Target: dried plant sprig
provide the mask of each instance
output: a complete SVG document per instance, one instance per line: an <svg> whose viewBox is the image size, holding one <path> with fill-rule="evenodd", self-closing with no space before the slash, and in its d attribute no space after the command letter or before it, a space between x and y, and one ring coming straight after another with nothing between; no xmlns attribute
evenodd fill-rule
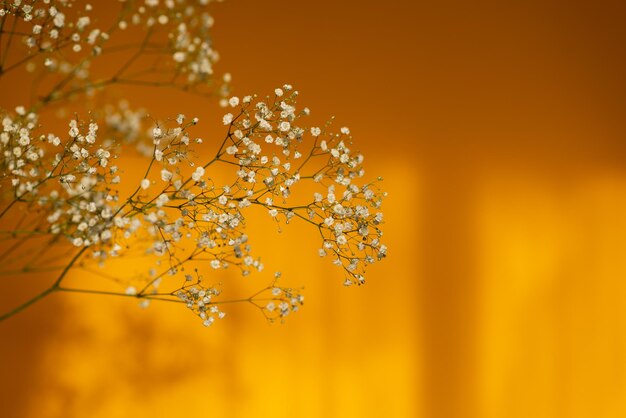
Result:
<svg viewBox="0 0 626 418"><path fill-rule="evenodd" d="M183 303L207 326L225 315L220 305L243 301L257 307L269 321L283 320L288 313L297 311L303 301L302 290L278 286L276 280L245 299L220 300L221 286L206 285L205 276L235 270L244 276L265 270L261 258L253 253L246 227L253 209L261 209L279 228L296 220L311 226L320 238L319 256L327 256L344 271L344 285L364 284L366 267L386 257L387 247L381 242L383 217L380 207L386 194L379 186L380 180L364 181L363 156L353 151L351 131L345 127L334 130L332 120L320 127L302 124L311 111L297 106L298 91L285 84L267 96L223 97L221 104L231 109L221 118L226 132L220 142L197 136L199 119L179 115L158 122L123 102L69 119L66 133L46 133L40 125L40 111L54 102L65 102L75 95L108 85L91 79L84 70L93 57L104 56L110 37L98 34L100 42L89 43L94 51L67 65L59 84L32 106L18 106L12 111L0 111L0 240L2 273L56 272L57 278L49 288L0 317L4 320L53 292L93 293L137 298L145 308L152 299ZM195 93L212 80L212 65L217 58L207 34L211 16L201 13L208 1L126 1L115 24L118 31L135 24L150 33L158 26L170 33L161 48L171 56L163 71L174 71L177 86ZM60 52L48 36L55 29L63 39L73 39L93 22L75 10L65 10L78 1L22 1L0 2L0 34L9 16L20 24L35 23L48 33L25 43L45 60ZM72 270L82 270L111 281L120 291L88 289L67 286L65 279ZM116 163L120 154L134 147L144 161L145 172L132 187ZM147 36L137 51L113 78L117 81L147 51L154 46ZM52 254L21 250L30 242L37 242ZM59 25L59 13L76 17L81 24ZM216 144L208 159L197 148L201 143ZM224 169L232 169L230 179L222 180ZM133 257L143 257L142 263L127 263ZM148 86L165 87L159 81ZM46 12L37 12L42 2Z"/></svg>
<svg viewBox="0 0 626 418"><path fill-rule="evenodd" d="M173 88L197 95L224 97L229 94L230 73L217 78L214 72L214 65L219 59L219 53L214 49L210 34L214 20L210 13L210 0L127 0L113 4L118 10L117 16L104 28L100 26L94 9L90 4L77 0L0 0L0 77L21 68L36 75L38 85L53 85L46 90L32 92L40 97L32 104L32 110L37 110L51 103L64 102L82 94L90 94L113 85L132 85ZM107 68L117 60L118 64L106 74L92 75L92 68ZM141 41L126 41L128 31L140 33ZM26 47L25 51L15 52L20 43ZM108 62L108 66L98 64L103 61Z"/></svg>

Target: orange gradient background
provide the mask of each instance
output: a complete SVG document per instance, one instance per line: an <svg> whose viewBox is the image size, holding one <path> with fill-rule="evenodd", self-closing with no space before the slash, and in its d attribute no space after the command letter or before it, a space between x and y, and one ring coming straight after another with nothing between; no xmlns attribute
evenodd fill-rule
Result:
<svg viewBox="0 0 626 418"><path fill-rule="evenodd" d="M268 325L256 310L243 306L230 308L227 319L206 330L189 312L169 304L154 304L147 310L138 309L135 302L102 296L54 295L0 325L0 417L418 417L423 418L626 417L626 31L624 2L530 1L427 2L403 0L365 1L230 0L215 6L214 41L222 57L218 69L233 73L235 94L265 93L287 81L301 92L300 103L311 108L318 124L335 114L340 125L350 125L357 147L365 154L369 176L383 175L389 196L384 207L389 258L370 269L366 287L344 289L339 270L316 256L317 236L294 224L278 235L273 225L260 224L252 228L253 245L269 267L306 286L307 304L283 325ZM125 93L132 104L147 107L156 119L181 112L199 116L208 133L218 132L222 111L198 99L165 91L156 94L128 88ZM48 278L3 277L1 305L8 308L44 286ZM11 107L23 95L21 86L4 84L0 93L0 106ZM96 11L110 3L93 1Z"/></svg>

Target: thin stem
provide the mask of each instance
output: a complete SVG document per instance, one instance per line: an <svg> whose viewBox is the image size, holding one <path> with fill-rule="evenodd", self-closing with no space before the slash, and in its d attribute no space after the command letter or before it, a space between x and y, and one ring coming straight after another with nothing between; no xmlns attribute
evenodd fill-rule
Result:
<svg viewBox="0 0 626 418"><path fill-rule="evenodd" d="M15 15L13 20L11 29L9 35L9 36L4 53L4 54L1 59L0 65L0 69L4 68L6 61L8 57L11 46L14 36L14 31L17 24L18 19Z"/></svg>
<svg viewBox="0 0 626 418"><path fill-rule="evenodd" d="M72 259L64 269L56 280L53 285L34 297L23 303L15 308L0 316L0 322L5 320L20 312L30 306L42 299L48 295L60 289L60 284L71 268L87 249L87 247L83 247Z"/></svg>
<svg viewBox="0 0 626 418"><path fill-rule="evenodd" d="M60 275L54 283L52 287L55 288L59 288L62 281L65 277L71 268L87 249L87 247L83 247L72 259L68 265L63 270Z"/></svg>
<svg viewBox="0 0 626 418"><path fill-rule="evenodd" d="M63 292L76 293L89 294L111 296L117 296L134 298L139 299L146 299L164 301L169 302L182 303L182 301L174 299L162 297L151 295L134 294L130 294L119 292L106 291L98 290L86 289L72 288L60 287L56 289Z"/></svg>
<svg viewBox="0 0 626 418"><path fill-rule="evenodd" d="M2 44L2 40L3 34L7 32L5 30L4 32L4 27L8 14L4 14L0 20L0 56L1 58L3 51ZM1 64L0 67L0 77L3 71Z"/></svg>
<svg viewBox="0 0 626 418"><path fill-rule="evenodd" d="M0 271L0 275L9 275L24 274L28 274L44 272L56 271L64 269L65 266L55 266L39 267L31 268L27 266L19 269Z"/></svg>
<svg viewBox="0 0 626 418"><path fill-rule="evenodd" d="M0 316L0 322L5 320L14 315L18 313L37 302L58 289L54 287L50 287L45 290L39 294L8 312Z"/></svg>
<svg viewBox="0 0 626 418"><path fill-rule="evenodd" d="M90 294L94 295L113 296L118 296L130 298L154 300L178 303L184 303L183 300L164 297L158 295L142 294L141 293L135 294L130 294L119 292L108 291L89 289L58 287L56 291L72 293ZM269 301L276 300L276 298L254 298L259 294L268 289L264 288L250 297L246 298L225 300L221 301L212 301L206 305L214 305L238 303L242 303L246 302L251 303L255 301Z"/></svg>
<svg viewBox="0 0 626 418"><path fill-rule="evenodd" d="M1 218L20 200L17 198L13 200L12 200L10 204L5 207L0 214L0 218Z"/></svg>

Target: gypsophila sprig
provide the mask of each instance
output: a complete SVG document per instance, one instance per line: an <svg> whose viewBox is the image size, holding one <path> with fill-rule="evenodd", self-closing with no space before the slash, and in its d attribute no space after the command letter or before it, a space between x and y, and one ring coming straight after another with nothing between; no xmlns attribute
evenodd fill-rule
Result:
<svg viewBox="0 0 626 418"><path fill-rule="evenodd" d="M0 111L0 260L4 274L54 274L51 287L0 316L3 321L53 292L91 293L133 298L145 309L153 301L168 301L184 305L207 327L226 316L226 307L233 303L246 303L258 309L269 322L280 321L303 306L303 289L285 286L279 272L270 283L254 277L264 275L265 267L247 228L259 212L280 230L293 222L303 222L319 242L318 254L340 268L344 286L364 284L367 266L384 259L388 251L383 241L381 204L386 194L380 187L380 179L367 180L363 166L364 157L353 149L351 131L330 121L320 125L309 121L310 109L298 106L298 92L288 83L275 89L269 96L229 96L230 75L215 77L214 66L218 59L208 32L213 24L208 0L146 0L121 2L118 16L104 31L90 5L71 0L0 0L0 83L6 74L21 68L47 80L48 91L33 93L34 102ZM139 84L151 89L170 88L216 98L226 110L214 119L224 130L220 141L207 137L199 116L176 113L157 121L146 110L135 109L125 100L110 100L106 89L117 84ZM62 129L46 129L44 111L62 106L80 96L98 98L105 103L65 118ZM92 76L90 68L102 59L113 59L120 50L133 52L112 74ZM234 287L233 272L252 283L262 282L253 295L225 297ZM68 285L68 273L76 271L107 280L109 288L100 288L85 280L83 286ZM134 164L141 164L142 177L127 176L123 167L125 153L134 153ZM114 43L117 35L138 30L139 42L129 35ZM21 49L9 51L14 39L22 39ZM158 58L150 66L141 60L147 54Z"/></svg>
<svg viewBox="0 0 626 418"><path fill-rule="evenodd" d="M214 67L220 56L213 46L210 31L213 25L209 0L127 0L115 3L119 11L114 21L98 22L96 10L88 3L77 0L0 0L0 41L7 38L5 50L0 50L0 76L21 69L37 75L39 85L53 87L35 91L40 98L33 106L33 111L51 102L62 102L74 99L82 95L91 95L115 85L131 85L172 88L202 96L224 98L229 92L230 74L215 76ZM26 47L20 54L12 54L11 47L19 41ZM92 75L92 68L111 68L106 75ZM130 42L126 39L137 34L140 39Z"/></svg>

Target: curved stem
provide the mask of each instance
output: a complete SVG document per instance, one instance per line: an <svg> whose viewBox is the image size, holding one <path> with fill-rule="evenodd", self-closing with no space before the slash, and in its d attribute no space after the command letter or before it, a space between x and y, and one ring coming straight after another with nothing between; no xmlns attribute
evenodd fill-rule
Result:
<svg viewBox="0 0 626 418"><path fill-rule="evenodd" d="M68 265L66 266L57 279L54 283L52 287L56 289L59 288L60 285L62 281L71 268L80 257L87 249L87 247L83 247L72 259Z"/></svg>
<svg viewBox="0 0 626 418"><path fill-rule="evenodd" d="M0 218L2 218L19 200L20 199L16 198L10 202L0 213Z"/></svg>
<svg viewBox="0 0 626 418"><path fill-rule="evenodd" d="M0 322L20 312L50 294L58 289L55 287L50 287L44 291L22 304L18 306L10 311L0 316Z"/></svg>
<svg viewBox="0 0 626 418"><path fill-rule="evenodd" d="M68 264L63 270L52 286L48 288L39 294L4 314L0 315L0 322L5 320L20 312L30 306L42 299L48 295L60 289L60 284L71 268L85 251L86 251L87 247L83 247L72 259Z"/></svg>

